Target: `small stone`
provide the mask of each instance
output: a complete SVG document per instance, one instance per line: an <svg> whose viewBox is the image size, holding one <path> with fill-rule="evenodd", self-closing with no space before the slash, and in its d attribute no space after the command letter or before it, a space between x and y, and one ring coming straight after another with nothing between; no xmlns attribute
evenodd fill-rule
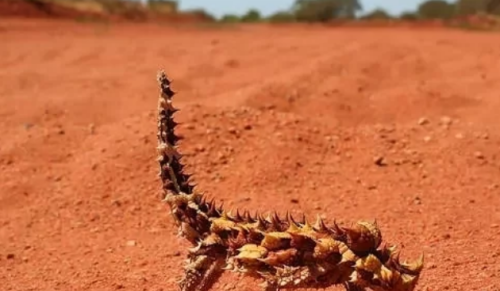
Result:
<svg viewBox="0 0 500 291"><path fill-rule="evenodd" d="M474 156L478 159L483 159L485 158L482 152L478 151L476 151L475 153L474 151Z"/></svg>
<svg viewBox="0 0 500 291"><path fill-rule="evenodd" d="M181 254L181 252L177 251L175 253L174 251L171 255L171 256L176 257L180 256Z"/></svg>
<svg viewBox="0 0 500 291"><path fill-rule="evenodd" d="M245 198L241 198L240 201L241 202L247 202L251 201L251 198L249 197L243 197Z"/></svg>
<svg viewBox="0 0 500 291"><path fill-rule="evenodd" d="M494 190L500 187L498 184L492 184L486 187L488 188L486 189L490 190Z"/></svg>
<svg viewBox="0 0 500 291"><path fill-rule="evenodd" d="M425 125L429 123L429 121L426 117L422 117L418 120L418 124L421 125Z"/></svg>
<svg viewBox="0 0 500 291"><path fill-rule="evenodd" d="M437 268L437 264L432 262L428 264L427 268L430 269L436 269ZM429 288L428 290L430 290Z"/></svg>
<svg viewBox="0 0 500 291"><path fill-rule="evenodd" d="M445 126L447 127L451 126L453 121L451 117L447 116L442 116L440 120L440 124Z"/></svg>
<svg viewBox="0 0 500 291"><path fill-rule="evenodd" d="M92 122L91 124L89 124L88 128L89 134L93 135L94 133L95 135L95 126Z"/></svg>
<svg viewBox="0 0 500 291"><path fill-rule="evenodd" d="M251 124L247 124L242 128L245 130L251 130L252 129L252 125Z"/></svg>
<svg viewBox="0 0 500 291"><path fill-rule="evenodd" d="M130 247L136 246L137 244L135 240L130 240L126 242L126 245Z"/></svg>
<svg viewBox="0 0 500 291"><path fill-rule="evenodd" d="M291 203L298 204L299 202L299 200L294 198L293 197L290 201Z"/></svg>
<svg viewBox="0 0 500 291"><path fill-rule="evenodd" d="M202 152L203 152L207 149L202 145L197 145L195 148L196 151L201 153Z"/></svg>
<svg viewBox="0 0 500 291"><path fill-rule="evenodd" d="M374 160L375 165L380 166L386 166L387 164L385 158L382 156L377 156L379 157L375 157Z"/></svg>
<svg viewBox="0 0 500 291"><path fill-rule="evenodd" d="M7 254L6 258L9 259L14 259L15 257L15 255L11 253L9 254Z"/></svg>

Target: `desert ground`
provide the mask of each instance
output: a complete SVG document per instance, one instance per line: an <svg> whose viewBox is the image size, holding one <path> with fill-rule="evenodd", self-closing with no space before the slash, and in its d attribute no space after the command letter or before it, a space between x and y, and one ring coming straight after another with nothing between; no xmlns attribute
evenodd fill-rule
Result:
<svg viewBox="0 0 500 291"><path fill-rule="evenodd" d="M173 82L180 134L185 137L180 147L199 190L234 209L304 213L313 220L318 215L347 225L361 219L377 220L386 242L402 248L402 260L412 260L425 253L425 268L417 290L500 290L500 126L500 39L496 33L441 28L367 27L350 28L299 25L195 26L170 26L166 24L119 24L5 19L0 21L0 170L0 282L3 290L176 290L188 244L179 237L166 205L161 202L156 149L157 71L164 69ZM213 290L260 290L254 280L226 273Z"/></svg>

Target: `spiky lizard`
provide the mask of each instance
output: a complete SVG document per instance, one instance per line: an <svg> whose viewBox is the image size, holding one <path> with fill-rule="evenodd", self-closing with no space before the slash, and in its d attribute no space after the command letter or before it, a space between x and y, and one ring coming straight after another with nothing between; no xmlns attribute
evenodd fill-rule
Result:
<svg viewBox="0 0 500 291"><path fill-rule="evenodd" d="M232 213L228 212L212 200L208 201L204 194L196 191L190 180L190 175L185 173L178 146L179 137L175 133L176 123L173 116L178 110L171 104L174 93L171 88L171 83L163 71L158 74L160 90L158 106L158 159L164 198L179 229L179 235L191 243L183 277L178 284L181 291L205 291L210 289L213 284L225 270L242 273L261 279L264 290L291 289L305 287L324 288L334 285L342 285L349 291L373 290L380 291L411 291L415 289L423 267L423 255L413 263L402 263L399 259L399 251L393 246L382 245L382 236L376 222L359 221L352 227L340 227L335 221L330 227L320 218L313 224L309 223L305 217L298 221L288 214L282 219L275 213L265 217L261 214L250 215L248 211Z"/></svg>

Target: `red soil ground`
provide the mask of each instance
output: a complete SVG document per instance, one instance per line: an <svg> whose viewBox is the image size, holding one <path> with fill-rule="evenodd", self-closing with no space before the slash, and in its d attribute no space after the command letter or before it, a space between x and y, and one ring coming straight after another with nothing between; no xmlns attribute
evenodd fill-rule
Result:
<svg viewBox="0 0 500 291"><path fill-rule="evenodd" d="M500 38L495 34L442 29L282 27L200 27L170 28L165 25L118 25L2 20L0 24L0 131L4 134L0 146L0 281L4 290L175 290L187 244L176 237L176 230L165 206L160 201L155 148L156 140L157 71L164 68L174 82L181 134L186 136L181 148L201 190L225 202L226 206L265 211L304 212L313 219L317 213L346 224L361 219L377 219L387 242L403 246L403 259L414 259L423 251L426 255L426 267L418 290L500 290L500 171L498 111L500 104ZM252 279L233 280L237 277L226 273L213 290L259 290ZM381 159L383 167L374 162Z"/></svg>

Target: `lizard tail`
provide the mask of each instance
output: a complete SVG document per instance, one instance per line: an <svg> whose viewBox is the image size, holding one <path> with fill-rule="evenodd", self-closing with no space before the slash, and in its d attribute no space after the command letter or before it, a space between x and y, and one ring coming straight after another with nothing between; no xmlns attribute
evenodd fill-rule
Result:
<svg viewBox="0 0 500 291"><path fill-rule="evenodd" d="M193 194L194 185L190 184L190 175L183 173L184 166L180 161L182 157L177 148L177 144L180 139L175 132L176 123L173 118L174 113L179 111L172 106L172 99L175 94L170 87L171 82L167 77L162 70L158 75L158 80L160 87L160 94L158 104L158 130L157 134L158 142L158 160L160 167L160 175L164 192L171 195Z"/></svg>

